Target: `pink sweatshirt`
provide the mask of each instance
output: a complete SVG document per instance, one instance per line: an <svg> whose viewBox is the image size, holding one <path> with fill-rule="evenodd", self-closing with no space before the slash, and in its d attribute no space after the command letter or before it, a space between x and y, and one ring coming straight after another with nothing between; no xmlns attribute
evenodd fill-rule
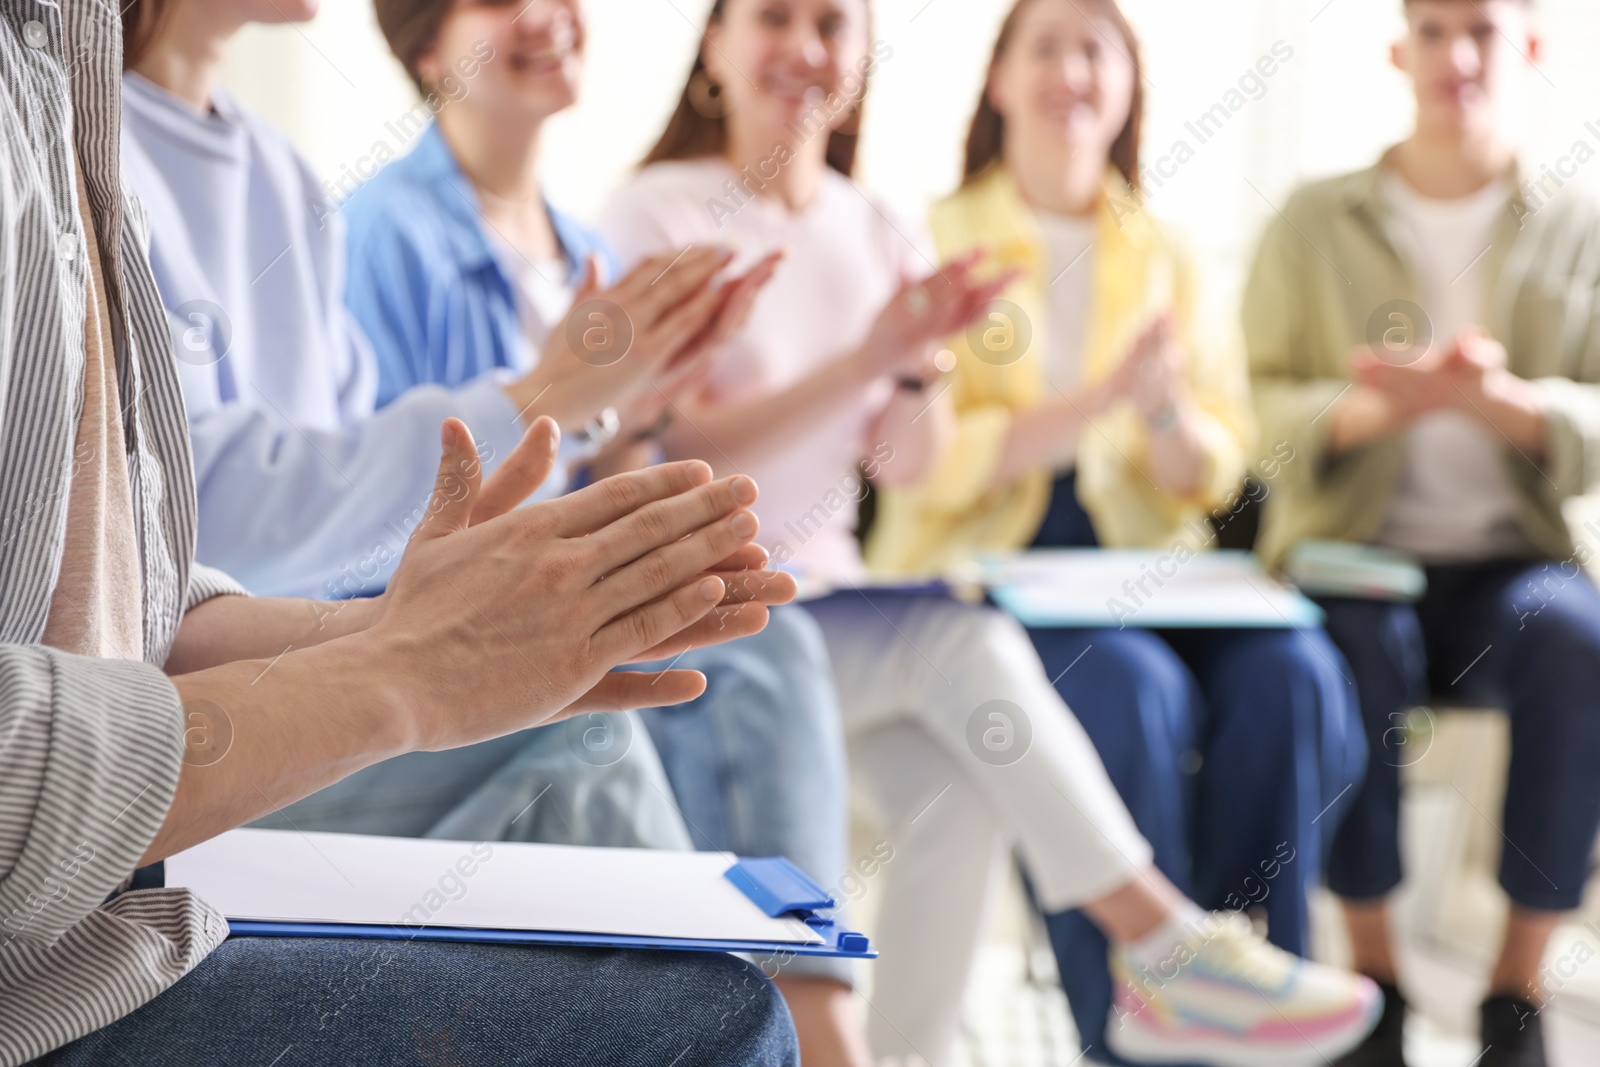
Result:
<svg viewBox="0 0 1600 1067"><path fill-rule="evenodd" d="M860 347L881 310L904 279L932 273L933 261L923 252L922 231L891 217L852 182L829 168L814 203L797 213L751 193L742 176L720 158L651 165L619 191L602 217L601 228L625 269L647 256L690 244L724 244L739 251L732 270L742 270L773 250L786 249L787 256L756 303L747 327L732 341L712 377L708 392L713 403L768 396ZM754 510L762 522L760 540L778 562L818 579L848 580L865 572L853 531L863 490L857 466L893 462L888 443L869 441L870 428L890 398L893 385L881 379L788 441L772 442L749 455L724 454L736 468L756 479L762 494Z"/></svg>

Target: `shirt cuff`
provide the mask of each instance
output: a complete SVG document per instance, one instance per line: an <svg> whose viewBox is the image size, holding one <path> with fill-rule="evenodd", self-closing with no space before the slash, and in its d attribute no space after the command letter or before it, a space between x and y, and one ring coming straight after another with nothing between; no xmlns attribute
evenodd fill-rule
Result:
<svg viewBox="0 0 1600 1067"><path fill-rule="evenodd" d="M184 721L178 693L160 669L138 662L101 660L44 650L35 662L12 665L41 683L35 714L48 716L48 734L26 844L0 885L0 944L12 937L47 944L57 940L103 902L132 872L162 826L176 792L184 751Z"/></svg>
<svg viewBox="0 0 1600 1067"><path fill-rule="evenodd" d="M191 569L184 611L189 612L208 600L221 596L249 596L248 592L241 584L220 570L195 563Z"/></svg>

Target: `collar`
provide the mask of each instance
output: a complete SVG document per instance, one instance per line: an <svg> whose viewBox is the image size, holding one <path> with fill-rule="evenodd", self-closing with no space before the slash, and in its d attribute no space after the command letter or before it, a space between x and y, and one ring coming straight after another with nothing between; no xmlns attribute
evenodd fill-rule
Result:
<svg viewBox="0 0 1600 1067"><path fill-rule="evenodd" d="M494 267L509 279L502 260L502 254L487 232L483 219L481 201L472 183L465 175L435 122L427 126L406 161L419 182L432 186L436 194L435 199L450 222L448 240L463 269L470 270ZM594 239L574 219L552 207L546 197L544 204L563 257L575 285L581 276L585 260L596 249Z"/></svg>
<svg viewBox="0 0 1600 1067"><path fill-rule="evenodd" d="M994 250L1000 261L1037 260L1043 256L1043 239L1033 210L1028 206L1011 171L997 162L952 197L952 202L961 205L978 220L977 232L1002 236ZM1132 189L1117 170L1109 166L1102 182L1102 197L1096 213L1097 256L1145 250L1158 234L1143 194Z"/></svg>
<svg viewBox="0 0 1600 1067"><path fill-rule="evenodd" d="M1392 211L1382 191L1382 181L1389 168L1390 162L1399 145L1397 145L1388 148L1372 166L1349 175L1344 180L1340 198L1348 211L1362 217L1383 232L1390 222ZM1511 186L1508 208L1512 216L1520 220L1531 213L1524 189L1524 168L1520 160L1514 159L1508 178Z"/></svg>

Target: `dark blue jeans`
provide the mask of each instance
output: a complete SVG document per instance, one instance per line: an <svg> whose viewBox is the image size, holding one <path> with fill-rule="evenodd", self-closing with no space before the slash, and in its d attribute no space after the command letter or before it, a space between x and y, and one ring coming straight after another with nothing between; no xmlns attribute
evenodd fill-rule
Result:
<svg viewBox="0 0 1600 1067"><path fill-rule="evenodd" d="M1202 907L1235 910L1259 906L1265 910L1271 941L1302 956L1309 949L1309 896L1322 877L1325 853L1366 765L1366 748L1344 659L1323 631L1261 630L1126 630L1047 630L1030 632L1057 689L1089 734L1113 782L1153 849L1157 867ZM1066 992L1084 1047L1115 1063L1102 1039L1113 994L1104 935L1080 910L1045 916Z"/></svg>
<svg viewBox="0 0 1600 1067"><path fill-rule="evenodd" d="M1367 748L1355 702L1353 672L1322 630L1056 630L1029 631L1045 668L1091 738L1113 782L1154 852L1156 865L1201 907L1235 910L1258 906L1265 910L1271 941L1302 956L1310 946L1309 896L1321 878L1334 832L1365 770ZM1104 1034L1113 994L1105 936L1080 910L1045 916L1082 1046L1107 1062L1122 1063L1105 1047ZM1048 513L1034 542L1036 547L1093 547L1097 542L1090 520L1077 501L1071 474L1058 479Z"/></svg>
<svg viewBox="0 0 1600 1067"><path fill-rule="evenodd" d="M472 1067L602 1065L799 1065L799 1055L788 1011L770 982L753 966L730 955L329 939L231 938L172 988L129 1016L34 1062L51 1067L209 1067L218 1063L289 1067L338 1064L342 1067Z"/></svg>
<svg viewBox="0 0 1600 1067"><path fill-rule="evenodd" d="M1351 662L1360 692L1360 703L1372 754L1370 770L1336 839L1329 869L1329 888L1349 899L1375 899L1398 887L1402 876L1398 831L1401 768L1427 757L1424 741L1408 741L1403 726L1406 710L1434 699L1446 704L1504 707L1511 718L1511 755L1504 811L1500 883L1514 903L1530 909L1561 911L1578 907L1600 821L1600 591L1574 563L1504 561L1428 568L1428 591L1417 605L1340 598L1324 600L1329 632Z"/></svg>

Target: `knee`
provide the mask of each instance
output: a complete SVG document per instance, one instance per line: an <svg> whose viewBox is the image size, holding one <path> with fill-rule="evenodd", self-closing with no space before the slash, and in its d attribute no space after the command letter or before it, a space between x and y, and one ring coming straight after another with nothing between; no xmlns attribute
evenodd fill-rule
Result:
<svg viewBox="0 0 1600 1067"><path fill-rule="evenodd" d="M1528 659L1539 664L1541 670L1550 669L1556 671L1558 676L1577 670L1589 679L1600 672L1600 598L1573 597L1567 603L1556 597L1530 610L1526 608L1518 612L1517 633L1519 650L1524 650Z"/></svg>
<svg viewBox="0 0 1600 1067"><path fill-rule="evenodd" d="M695 1062L749 1065L753 1067L797 1067L800 1061L793 1021L783 999L772 982L753 964L730 955L708 955L695 960L694 974L676 983L671 1013L685 1024L684 1043L696 1050Z"/></svg>
<svg viewBox="0 0 1600 1067"><path fill-rule="evenodd" d="M1342 707L1351 703L1345 692L1353 687L1353 674L1343 654L1323 630L1285 630L1244 632L1220 656L1215 668L1218 686L1223 692L1259 694L1261 698L1296 709L1295 718L1307 718L1330 707Z"/></svg>
<svg viewBox="0 0 1600 1067"><path fill-rule="evenodd" d="M737 677L739 685L753 690L744 697L766 706L782 708L790 717L834 722L838 717L831 664L821 630L813 617L801 607L788 606L772 609L767 627L760 633L731 644L724 659L725 670Z"/></svg>
<svg viewBox="0 0 1600 1067"><path fill-rule="evenodd" d="M831 670L822 629L810 612L797 605L784 605L770 609L768 625L758 634L746 639L758 647L769 647L782 661L795 663L795 672L809 674L821 673L825 675Z"/></svg>
<svg viewBox="0 0 1600 1067"><path fill-rule="evenodd" d="M1155 634L1144 630L1103 631L1086 651L1078 668L1087 668L1085 679L1092 679L1105 697L1144 704L1154 702L1164 707L1183 706L1191 696L1192 680L1187 667L1172 649Z"/></svg>

